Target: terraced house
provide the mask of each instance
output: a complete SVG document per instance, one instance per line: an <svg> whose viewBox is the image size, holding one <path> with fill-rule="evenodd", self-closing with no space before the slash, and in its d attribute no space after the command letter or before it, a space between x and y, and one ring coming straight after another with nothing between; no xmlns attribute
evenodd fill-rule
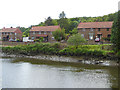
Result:
<svg viewBox="0 0 120 90"><path fill-rule="evenodd" d="M113 22L82 22L78 25L77 29L78 27L78 32L81 33L82 36L86 38L84 39L91 40L95 40L96 37L101 39L104 38L110 38L111 34L111 30Z"/></svg>
<svg viewBox="0 0 120 90"><path fill-rule="evenodd" d="M22 40L22 33L19 28L11 28L13 27L9 28L5 28L4 26L4 28L0 30L0 40L6 41L13 40L18 40L16 39Z"/></svg>
<svg viewBox="0 0 120 90"><path fill-rule="evenodd" d="M29 35L30 39L34 40L36 39L40 39L38 38L43 37L45 42L50 42L55 41L54 36L53 38L52 32L58 29L61 29L60 26L33 26L30 31L30 37Z"/></svg>

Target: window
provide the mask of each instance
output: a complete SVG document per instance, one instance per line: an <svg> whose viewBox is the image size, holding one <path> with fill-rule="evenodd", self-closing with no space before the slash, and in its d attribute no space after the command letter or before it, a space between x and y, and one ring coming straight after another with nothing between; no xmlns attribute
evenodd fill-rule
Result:
<svg viewBox="0 0 120 90"><path fill-rule="evenodd" d="M46 34L46 31L43 33Z"/></svg>
<svg viewBox="0 0 120 90"><path fill-rule="evenodd" d="M109 31L109 28L107 28L107 31Z"/></svg>
<svg viewBox="0 0 120 90"><path fill-rule="evenodd" d="M35 34L34 30L33 33L34 34Z"/></svg>
<svg viewBox="0 0 120 90"><path fill-rule="evenodd" d="M93 33L89 33L89 39L92 40L93 40Z"/></svg>
<svg viewBox="0 0 120 90"><path fill-rule="evenodd" d="M52 32L50 32L51 34L52 36Z"/></svg>
<svg viewBox="0 0 120 90"><path fill-rule="evenodd" d="M12 35L12 32L9 34Z"/></svg>
<svg viewBox="0 0 120 90"><path fill-rule="evenodd" d="M83 28L82 31L85 31L85 28Z"/></svg>
<svg viewBox="0 0 120 90"><path fill-rule="evenodd" d="M100 28L98 28L98 31L100 31Z"/></svg>
<svg viewBox="0 0 120 90"><path fill-rule="evenodd" d="M32 40L34 40L34 37L32 37Z"/></svg>
<svg viewBox="0 0 120 90"><path fill-rule="evenodd" d="M93 31L93 28L91 28L90 31Z"/></svg>
<svg viewBox="0 0 120 90"><path fill-rule="evenodd" d="M50 31L47 31L47 33L50 33Z"/></svg>
<svg viewBox="0 0 120 90"><path fill-rule="evenodd" d="M39 34L41 34L41 31L39 31Z"/></svg>
<svg viewBox="0 0 120 90"><path fill-rule="evenodd" d="M17 33L14 34L17 35Z"/></svg>
<svg viewBox="0 0 120 90"><path fill-rule="evenodd" d="M81 34L82 37L84 37L84 34Z"/></svg>

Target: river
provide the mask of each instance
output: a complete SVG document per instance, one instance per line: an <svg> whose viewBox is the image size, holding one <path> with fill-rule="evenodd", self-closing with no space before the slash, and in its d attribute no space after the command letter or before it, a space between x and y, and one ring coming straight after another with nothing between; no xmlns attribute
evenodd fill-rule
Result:
<svg viewBox="0 0 120 90"><path fill-rule="evenodd" d="M54 65L54 63L52 64L48 64L44 63L40 64L32 64L29 62L15 62L13 63L14 60L18 60L18 58L1 58L0 60L2 64L2 88L117 88L118 86L118 70L117 66L99 66L98 64L97 69L95 65L90 65L80 64L79 66L65 65L60 64ZM1 80L1 75L0 77L0 82ZM25 59L24 57L23 59Z"/></svg>

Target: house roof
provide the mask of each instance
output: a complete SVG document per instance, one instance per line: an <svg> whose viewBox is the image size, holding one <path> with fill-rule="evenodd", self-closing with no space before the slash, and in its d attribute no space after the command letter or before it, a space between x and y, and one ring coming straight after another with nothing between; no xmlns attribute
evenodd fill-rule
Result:
<svg viewBox="0 0 120 90"><path fill-rule="evenodd" d="M18 33L22 33L19 28L2 28L4 29L0 30L0 32L11 32Z"/></svg>
<svg viewBox="0 0 120 90"><path fill-rule="evenodd" d="M81 22L78 26L78 28L111 28L113 23L114 22Z"/></svg>
<svg viewBox="0 0 120 90"><path fill-rule="evenodd" d="M60 26L33 26L30 31L55 31L56 29L60 29Z"/></svg>

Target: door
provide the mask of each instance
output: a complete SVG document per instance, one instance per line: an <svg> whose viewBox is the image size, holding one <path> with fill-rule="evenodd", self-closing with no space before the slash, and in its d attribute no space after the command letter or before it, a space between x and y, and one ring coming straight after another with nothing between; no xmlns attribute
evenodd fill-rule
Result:
<svg viewBox="0 0 120 90"><path fill-rule="evenodd" d="M97 34L97 36L100 40L102 38L102 34Z"/></svg>

